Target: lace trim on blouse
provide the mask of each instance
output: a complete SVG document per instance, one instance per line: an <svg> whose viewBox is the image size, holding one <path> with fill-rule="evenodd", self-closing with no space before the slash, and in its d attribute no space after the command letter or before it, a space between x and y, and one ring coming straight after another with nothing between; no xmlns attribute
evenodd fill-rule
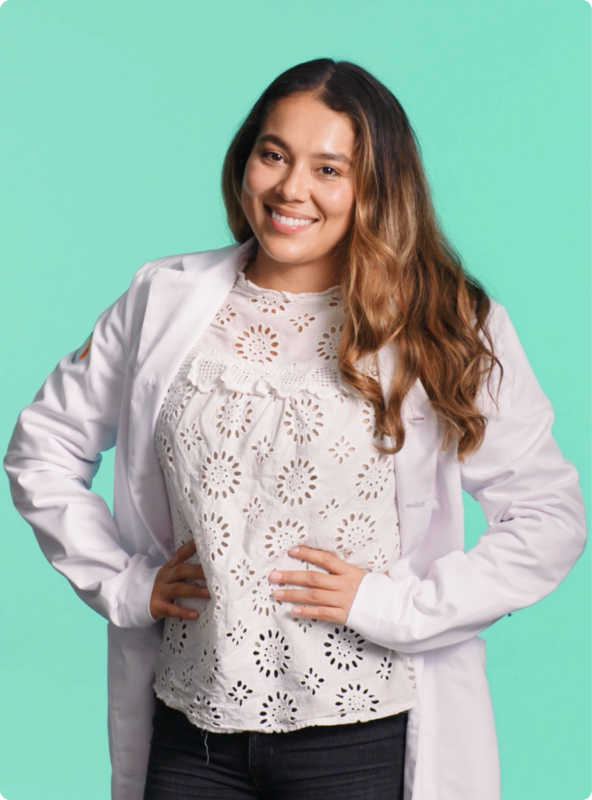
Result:
<svg viewBox="0 0 592 800"><path fill-rule="evenodd" d="M212 348L205 351L193 349L186 360L190 364L187 368L186 379L194 388L203 393L209 393L219 385L223 385L230 390L263 396L272 393L282 398L290 397L301 391L306 391L322 399L345 395L360 394L356 389L343 381L336 360L334 364L320 364L316 361L309 364L292 364L270 371L264 366L242 361L231 361L221 356ZM369 366L368 372L377 378L376 369Z"/></svg>

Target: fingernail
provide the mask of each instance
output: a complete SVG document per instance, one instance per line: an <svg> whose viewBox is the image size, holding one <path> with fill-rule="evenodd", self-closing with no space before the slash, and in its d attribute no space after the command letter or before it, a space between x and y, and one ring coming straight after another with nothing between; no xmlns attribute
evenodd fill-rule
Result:
<svg viewBox="0 0 592 800"><path fill-rule="evenodd" d="M190 616L193 618L197 618L198 614L198 612L196 611L190 611Z"/></svg>
<svg viewBox="0 0 592 800"><path fill-rule="evenodd" d="M279 589L278 589L273 592L273 593L276 598L281 599L285 594L285 590Z"/></svg>
<svg viewBox="0 0 592 800"><path fill-rule="evenodd" d="M302 610L301 607L292 607L291 612L292 613L296 615L301 614Z"/></svg>
<svg viewBox="0 0 592 800"><path fill-rule="evenodd" d="M270 573L269 578L270 580L274 581L278 581L280 580L282 576L280 571L275 570Z"/></svg>
<svg viewBox="0 0 592 800"><path fill-rule="evenodd" d="M299 552L300 548L298 547L294 547L288 551L290 555L291 554L296 554Z"/></svg>

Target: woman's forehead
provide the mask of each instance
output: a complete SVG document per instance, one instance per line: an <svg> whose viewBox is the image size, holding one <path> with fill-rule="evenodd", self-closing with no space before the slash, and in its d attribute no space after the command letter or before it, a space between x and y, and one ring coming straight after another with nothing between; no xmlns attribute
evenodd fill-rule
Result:
<svg viewBox="0 0 592 800"><path fill-rule="evenodd" d="M355 138L353 125L347 114L334 111L312 94L299 94L289 96L280 100L272 107L264 120L256 142L264 140L272 144L289 149L296 147L305 148L313 155L320 158L332 154L352 159Z"/></svg>

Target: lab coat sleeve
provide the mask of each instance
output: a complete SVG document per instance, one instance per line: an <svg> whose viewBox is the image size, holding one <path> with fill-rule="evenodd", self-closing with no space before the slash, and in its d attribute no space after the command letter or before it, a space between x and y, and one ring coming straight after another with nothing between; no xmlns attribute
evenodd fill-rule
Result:
<svg viewBox="0 0 592 800"><path fill-rule="evenodd" d="M148 610L148 600L158 567L154 567L148 557L139 553L130 554L122 547L116 523L103 499L90 488L100 464L102 452L113 447L116 440L131 350L138 335L151 266L150 261L138 270L128 290L100 316L94 327L89 352L80 360L80 353L64 356L46 380L32 402L20 413L4 462L15 507L32 527L41 549L54 568L66 577L78 595L93 609L116 625L123 627L143 627L155 623Z"/></svg>
<svg viewBox="0 0 592 800"><path fill-rule="evenodd" d="M539 385L505 309L495 302L489 319L495 349L504 369L498 396L500 374L497 366L490 382L491 394L484 385L478 400L488 420L484 441L478 451L460 465L462 488L481 504L488 526L474 547L466 552L455 550L433 561L424 579L412 574L395 581L388 574L368 573L362 580L346 621L347 625L377 644L409 654L454 644L474 636L506 614L535 603L554 590L570 571L586 545L585 511L576 469L561 453L551 431L554 415L552 406Z"/></svg>

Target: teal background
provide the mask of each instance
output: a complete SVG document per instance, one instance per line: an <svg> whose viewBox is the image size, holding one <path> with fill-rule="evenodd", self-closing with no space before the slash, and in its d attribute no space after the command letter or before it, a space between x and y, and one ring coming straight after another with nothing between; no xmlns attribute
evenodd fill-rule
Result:
<svg viewBox="0 0 592 800"><path fill-rule="evenodd" d="M8 0L0 8L0 261L2 273L0 442L3 453L19 410L27 404L60 357L82 344L99 313L126 289L134 271L145 261L169 254L213 248L230 243L219 192L219 171L230 137L258 95L277 74L295 63L325 55L353 60L370 70L396 93L419 136L437 211L466 265L507 308L539 380L557 411L554 432L565 456L578 467L588 506L590 498L590 5L582 0L389 0L287 3L178 0ZM0 626L3 647L0 663L0 793L9 800L104 800L110 795L106 716L106 622L78 600L65 580L46 563L31 532L12 507L6 479L0 486ZM591 629L590 560L588 547L564 583L542 602L504 618L487 630L489 675L499 739L504 800L585 800L591 793ZM467 547L487 525L479 508L467 498ZM110 497L112 456L108 453L94 488Z"/></svg>

